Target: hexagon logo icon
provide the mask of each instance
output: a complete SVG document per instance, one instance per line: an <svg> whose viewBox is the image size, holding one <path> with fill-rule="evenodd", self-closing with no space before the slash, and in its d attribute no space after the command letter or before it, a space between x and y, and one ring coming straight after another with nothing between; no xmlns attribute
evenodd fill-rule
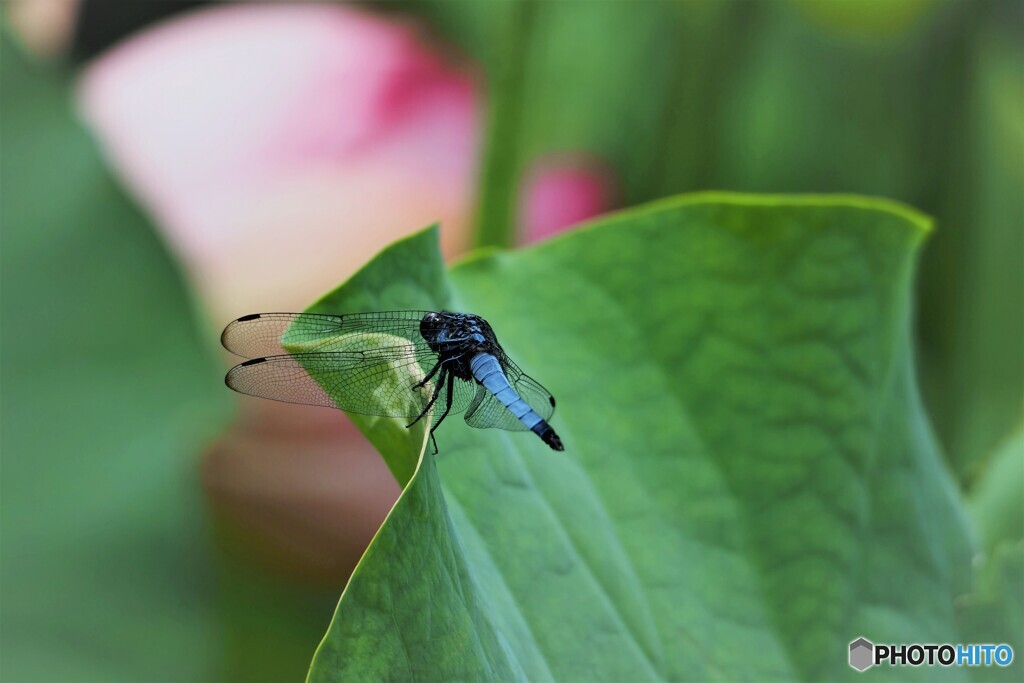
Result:
<svg viewBox="0 0 1024 683"><path fill-rule="evenodd" d="M862 672L873 666L873 644L861 636L849 644L849 665L858 671Z"/></svg>

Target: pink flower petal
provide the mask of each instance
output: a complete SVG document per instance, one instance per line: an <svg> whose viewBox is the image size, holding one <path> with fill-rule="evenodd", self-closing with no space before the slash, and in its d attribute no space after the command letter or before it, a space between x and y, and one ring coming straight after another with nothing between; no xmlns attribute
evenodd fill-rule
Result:
<svg viewBox="0 0 1024 683"><path fill-rule="evenodd" d="M475 177L478 108L473 84L466 73L444 62L420 41L415 27L336 5L257 5L230 6L193 12L142 33L99 58L84 72L80 93L81 108L125 180L156 219L185 262L218 321L255 310L302 307L339 282L391 240L440 219L449 250L465 243Z"/></svg>

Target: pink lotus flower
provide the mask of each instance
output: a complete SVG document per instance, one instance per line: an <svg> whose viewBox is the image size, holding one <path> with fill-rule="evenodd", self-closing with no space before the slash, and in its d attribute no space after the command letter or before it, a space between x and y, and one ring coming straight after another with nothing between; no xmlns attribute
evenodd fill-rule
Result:
<svg viewBox="0 0 1024 683"><path fill-rule="evenodd" d="M464 244L474 189L478 120L476 92L467 73L441 60L422 43L413 24L398 24L349 8L326 5L247 5L199 11L152 29L101 57L83 74L80 107L127 183L148 208L191 273L216 323L256 310L300 308L339 283L388 242L435 221L442 221L445 247L452 253Z"/></svg>
<svg viewBox="0 0 1024 683"><path fill-rule="evenodd" d="M414 23L401 23L341 5L235 5L197 11L148 30L103 55L83 72L80 108L123 179L148 210L185 267L215 327L248 312L300 309L345 279L385 245L418 228L440 220L444 250L451 255L467 246L475 186L480 108L472 77L430 50ZM243 411L235 427L212 446L204 461L204 481L215 505L303 574L335 583L351 569L400 491L380 459L341 414L243 398ZM566 167L541 161L524 195L527 237L534 239L604 209L605 183L575 160Z"/></svg>

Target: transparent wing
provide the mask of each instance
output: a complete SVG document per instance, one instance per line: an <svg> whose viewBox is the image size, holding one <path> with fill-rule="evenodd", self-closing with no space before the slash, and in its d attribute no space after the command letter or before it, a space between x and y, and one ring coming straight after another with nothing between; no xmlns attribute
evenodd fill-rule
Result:
<svg viewBox="0 0 1024 683"><path fill-rule="evenodd" d="M289 354L249 360L231 369L225 379L227 386L241 393L279 401L336 408L349 412L387 417L414 418L420 415L429 402L440 377L438 373L422 387L416 387L437 360L432 352L417 351L414 345L408 345L359 351ZM450 414L462 413L473 399L473 384L455 379ZM441 387L433 412L435 421L444 413L448 401L447 387Z"/></svg>
<svg viewBox="0 0 1024 683"><path fill-rule="evenodd" d="M481 385L477 385L475 396L466 413L465 420L470 426L477 428L496 428L511 431L524 431L528 428L506 408L494 395ZM523 400L547 422L554 415L555 399L541 384L526 374L502 353L499 358L508 380Z"/></svg>
<svg viewBox="0 0 1024 683"><path fill-rule="evenodd" d="M432 366L426 363L426 371L417 356L405 348L383 352L333 352L284 355L253 359L234 367L226 376L226 385L241 393L286 402L332 407L355 413L391 417L417 417L427 404L434 388L433 381L420 388L414 387Z"/></svg>
<svg viewBox="0 0 1024 683"><path fill-rule="evenodd" d="M376 346L375 336L383 334L400 337L424 349L429 350L419 331L420 320L429 312L413 310L332 315L305 313L264 313L244 316L228 324L222 333L221 342L227 350L245 358L258 358L295 353L309 353L339 350L359 350L361 340L369 338L366 346Z"/></svg>

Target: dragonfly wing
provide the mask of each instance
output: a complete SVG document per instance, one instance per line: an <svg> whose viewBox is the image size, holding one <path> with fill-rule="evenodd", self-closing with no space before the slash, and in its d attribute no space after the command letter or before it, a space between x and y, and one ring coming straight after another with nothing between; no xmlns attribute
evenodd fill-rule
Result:
<svg viewBox="0 0 1024 683"><path fill-rule="evenodd" d="M524 372L509 358L505 354L501 354L501 360L507 376L511 384L532 409L539 414L542 419L548 421L552 418L555 411L555 400L551 393L542 385Z"/></svg>
<svg viewBox="0 0 1024 683"><path fill-rule="evenodd" d="M330 352L281 355L250 360L233 368L226 376L227 386L240 393L287 402L338 408L348 412L389 417L414 418L422 412L434 390L434 382L428 382L422 387L415 387L432 367L430 358L414 353L408 347L361 352Z"/></svg>
<svg viewBox="0 0 1024 683"><path fill-rule="evenodd" d="M355 349L361 339L383 334L401 337L423 348L428 348L419 331L419 323L427 312L414 310L333 315L306 313L268 313L247 315L228 324L222 334L221 341L226 349L244 358L257 358L295 353L308 353Z"/></svg>
<svg viewBox="0 0 1024 683"><path fill-rule="evenodd" d="M481 385L477 385L477 390L473 401L467 409L465 420L470 426L478 428L496 428L511 431L524 431L528 428L500 402L497 397ZM550 420L554 413L555 401L551 394L538 382L524 373L512 361L502 354L499 359L510 383L522 399L545 421Z"/></svg>
<svg viewBox="0 0 1024 683"><path fill-rule="evenodd" d="M526 426L507 409L494 395L481 385L478 385L474 399L466 413L465 420L468 425L479 429L496 428L511 431L526 431Z"/></svg>

